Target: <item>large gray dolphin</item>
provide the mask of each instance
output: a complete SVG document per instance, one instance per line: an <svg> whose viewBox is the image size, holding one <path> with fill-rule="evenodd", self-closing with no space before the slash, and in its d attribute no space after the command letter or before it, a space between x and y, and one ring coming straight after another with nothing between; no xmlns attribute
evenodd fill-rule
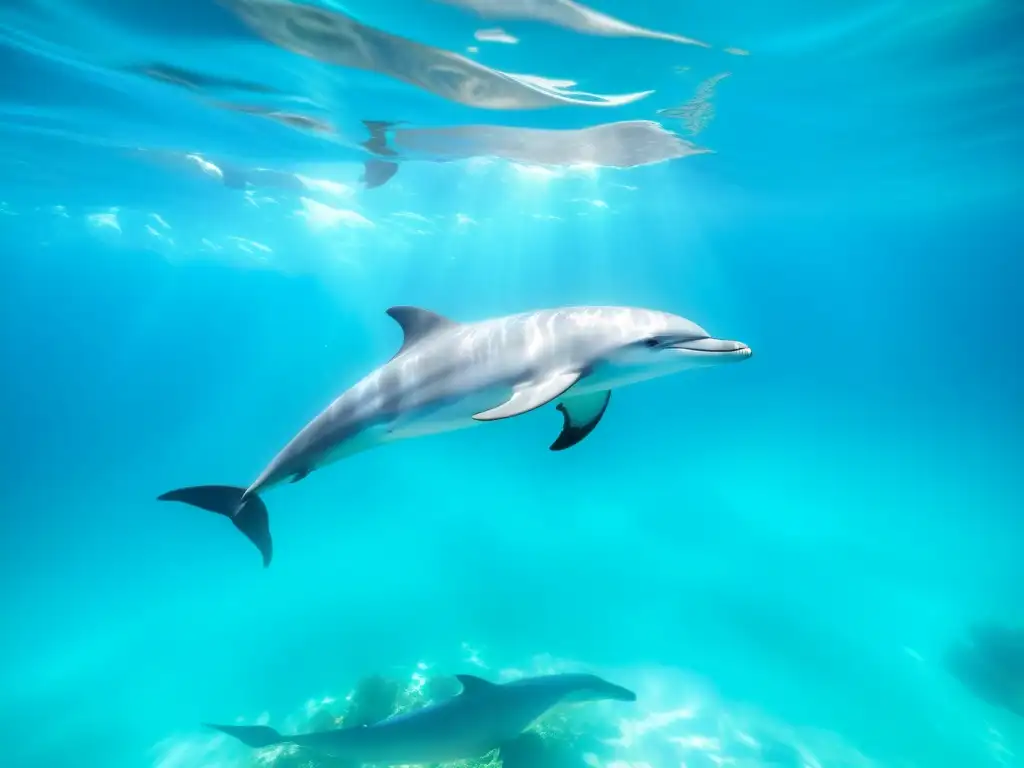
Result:
<svg viewBox="0 0 1024 768"><path fill-rule="evenodd" d="M208 725L237 738L253 749L289 743L354 763L372 763L385 765L434 763L476 758L511 741L544 713L559 703L602 700L635 701L637 696L631 691L590 674L556 674L522 679L504 684L495 684L471 675L458 675L463 691L450 699L386 719L376 724L287 736L265 726Z"/></svg>
<svg viewBox="0 0 1024 768"><path fill-rule="evenodd" d="M158 499L183 502L227 516L261 550L265 567L271 562L272 548L267 509L258 495L276 485L302 480L314 470L373 447L398 440L454 430L521 415L554 401L563 418L562 432L549 448L558 452L577 444L595 429L608 405L612 389L687 369L745 360L752 352L744 343L713 338L701 327L683 317L659 311L619 307L582 306L525 313L474 323L458 323L424 309L401 305L386 310L404 331L404 342L393 358L339 396L331 405L301 430L277 455L248 488L228 486L195 486L167 492Z"/></svg>

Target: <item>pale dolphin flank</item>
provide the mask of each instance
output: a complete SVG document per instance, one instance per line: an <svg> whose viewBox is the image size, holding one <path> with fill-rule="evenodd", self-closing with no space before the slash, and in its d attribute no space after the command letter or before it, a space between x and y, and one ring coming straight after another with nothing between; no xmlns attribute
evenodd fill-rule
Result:
<svg viewBox="0 0 1024 768"><path fill-rule="evenodd" d="M299 481L318 468L376 446L402 439L454 430L522 414L553 402L564 417L562 431L550 448L558 452L579 443L596 427L608 405L612 389L687 369L745 360L752 354L750 348L740 342L714 339L701 327L682 317L659 311L618 307L575 307L531 312L473 323L461 324L424 309L402 306L386 310L404 331L404 342L393 358L342 394L302 430L278 454L249 487L203 486L184 488L163 494L161 500L179 501L225 515L260 549L266 567L273 556L267 509L258 494L280 484Z"/></svg>
<svg viewBox="0 0 1024 768"><path fill-rule="evenodd" d="M464 690L453 698L386 719L376 724L287 736L265 726L208 725L235 737L254 749L288 742L345 761L386 765L434 763L476 758L511 741L548 710L562 702L612 700L634 702L637 696L631 691L590 674L557 674L523 679L503 684L495 684L471 675L458 675Z"/></svg>

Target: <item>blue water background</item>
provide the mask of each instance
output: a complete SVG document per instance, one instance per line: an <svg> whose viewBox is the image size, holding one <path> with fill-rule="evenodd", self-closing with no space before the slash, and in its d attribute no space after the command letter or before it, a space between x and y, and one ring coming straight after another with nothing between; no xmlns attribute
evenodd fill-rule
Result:
<svg viewBox="0 0 1024 768"><path fill-rule="evenodd" d="M358 89L336 96L352 115L433 125L485 122L568 129L610 119L642 119L688 98L699 78L731 70L715 94L716 118L697 139L715 153L632 170L540 179L505 165L409 163L392 185L356 194L372 230L312 229L281 206L256 208L235 191L118 152L126 145L238 154L255 162L331 161L334 149L315 138L244 115L213 110L187 92L117 76L95 63L105 45L138 51L157 39L166 59L232 56L235 32L220 34L223 10L197 2L155 7L109 2L4 8L0 210L0 536L4 624L0 642L0 729L8 766L216 765L169 755L168 740L199 735L199 723L269 713L278 722L312 696L339 695L371 671L403 675L423 660L446 672L468 671L465 642L495 671L545 654L585 665L638 689L645 712L706 698L724 709L739 705L859 751L867 764L818 753L820 765L955 766L1023 765L1024 726L967 694L940 664L945 649L975 619L1024 622L1021 365L1022 15L1014 2L593 3L630 22L751 50L749 58L653 41L586 37L543 25L481 22L454 9L410 2L345 6L367 24L458 51L477 27L501 26L522 38L518 46L484 48L493 67L576 79L585 89L615 94L654 88L652 97L618 109L496 113L463 107L357 72ZM383 309L413 303L462 321L571 303L640 305L677 312L754 349L750 362L650 382L616 393L600 429L567 453L546 451L561 422L550 409L475 430L394 445L355 458L267 496L277 551L270 570L228 524L198 510L155 503L158 493L187 484L250 482L281 445L338 392L394 353L401 335ZM260 262L199 252L198 239L231 235L267 243L274 257ZM396 211L412 211L434 222L427 236L384 225ZM142 228L151 212L167 221L176 244L146 240ZM119 205L120 236L88 224L87 216ZM81 60L33 49L28 31L83 53ZM288 73L316 91L315 65L296 59ZM680 82L677 64L692 66L701 77ZM345 155L349 183L362 157Z"/></svg>

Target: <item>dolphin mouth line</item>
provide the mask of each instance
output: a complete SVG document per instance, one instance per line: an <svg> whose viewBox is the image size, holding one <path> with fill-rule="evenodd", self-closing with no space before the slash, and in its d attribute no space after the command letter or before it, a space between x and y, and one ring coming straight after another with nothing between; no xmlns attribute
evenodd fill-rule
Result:
<svg viewBox="0 0 1024 768"><path fill-rule="evenodd" d="M693 353L708 355L749 355L753 352L750 347L739 342L725 342L714 339L703 339L699 340L672 344L666 348ZM730 349L724 347L730 344L739 345ZM715 344L723 346L719 348L714 348Z"/></svg>

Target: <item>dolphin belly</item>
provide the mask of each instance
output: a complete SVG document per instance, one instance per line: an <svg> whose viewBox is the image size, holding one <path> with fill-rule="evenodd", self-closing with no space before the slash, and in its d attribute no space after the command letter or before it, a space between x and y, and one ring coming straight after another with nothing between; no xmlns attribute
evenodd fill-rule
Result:
<svg viewBox="0 0 1024 768"><path fill-rule="evenodd" d="M336 443L329 449L315 458L315 468L321 468L384 444L388 439L387 428L381 425L376 424L361 429L350 436Z"/></svg>
<svg viewBox="0 0 1024 768"><path fill-rule="evenodd" d="M474 414L492 407L508 399L511 389L506 386L497 386L469 392L460 396L426 404L403 411L388 425L386 440L393 441L459 430L476 426L483 423L472 418Z"/></svg>
<svg viewBox="0 0 1024 768"><path fill-rule="evenodd" d="M293 737L294 743L341 760L390 766L453 762L478 757L501 745L488 743L474 743L445 737L418 742L399 739L382 739L374 738L351 744L332 744L330 739L309 739L304 736ZM322 734L310 734L310 736L319 736Z"/></svg>
<svg viewBox="0 0 1024 768"><path fill-rule="evenodd" d="M563 401L599 392L619 389L659 377L659 372L641 369L631 369L607 364L597 366L589 373L581 378L579 382L559 400Z"/></svg>

